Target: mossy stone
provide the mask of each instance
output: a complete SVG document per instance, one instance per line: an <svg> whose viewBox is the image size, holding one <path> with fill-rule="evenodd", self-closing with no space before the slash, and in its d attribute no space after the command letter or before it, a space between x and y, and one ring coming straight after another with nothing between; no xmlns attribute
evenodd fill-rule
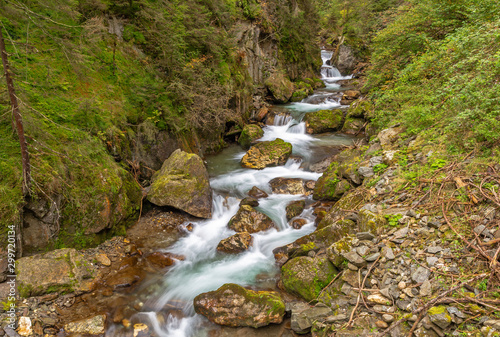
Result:
<svg viewBox="0 0 500 337"><path fill-rule="evenodd" d="M306 124L306 129L307 133L312 134L316 134L331 131L341 130L342 126L343 114L342 110L338 109L332 110L322 110L315 112L309 112L304 116L304 120Z"/></svg>
<svg viewBox="0 0 500 337"><path fill-rule="evenodd" d="M273 97L274 101L277 103L285 103L289 101L292 96L294 90L294 86L288 77L283 72L277 71L270 76L265 82L267 88Z"/></svg>
<svg viewBox="0 0 500 337"><path fill-rule="evenodd" d="M337 270L326 257L318 257L314 258L303 256L288 261L282 268L282 280L286 291L299 296L307 301L311 301L317 298L322 289L336 276Z"/></svg>
<svg viewBox="0 0 500 337"><path fill-rule="evenodd" d="M262 169L269 166L273 166L284 165L292 153L292 146L290 143L286 142L279 138L273 141L267 141L261 142L250 148L241 160L241 164L243 167L255 169Z"/></svg>
<svg viewBox="0 0 500 337"><path fill-rule="evenodd" d="M264 130L263 132L262 128L257 125L253 124L249 124L244 126L243 130L238 140L238 143L245 149L249 149L253 142L258 139L262 137L264 134Z"/></svg>

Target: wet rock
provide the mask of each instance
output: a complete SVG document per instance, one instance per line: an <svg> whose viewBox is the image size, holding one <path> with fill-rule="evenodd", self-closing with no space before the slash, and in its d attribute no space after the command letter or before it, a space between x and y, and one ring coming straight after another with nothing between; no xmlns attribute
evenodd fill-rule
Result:
<svg viewBox="0 0 500 337"><path fill-rule="evenodd" d="M291 194L295 195L302 194L306 194L305 180L298 178L283 178L279 177L272 179L269 183L273 193L278 194Z"/></svg>
<svg viewBox="0 0 500 337"><path fill-rule="evenodd" d="M277 71L270 76L265 82L266 87L272 95L275 102L278 103L285 103L289 101L292 96L294 90L294 86L288 77L284 73Z"/></svg>
<svg viewBox="0 0 500 337"><path fill-rule="evenodd" d="M228 224L229 228L237 232L243 232L254 233L272 228L276 228L274 222L266 215L256 210L252 207L248 205L242 205L239 209L237 213L231 219Z"/></svg>
<svg viewBox="0 0 500 337"><path fill-rule="evenodd" d="M217 250L227 253L231 253L236 254L247 250L252 245L253 237L247 232L241 232L234 235L228 238L221 240L217 247Z"/></svg>
<svg viewBox="0 0 500 337"><path fill-rule="evenodd" d="M292 228L296 229L300 229L301 228L306 224L307 224L307 220L302 218L296 218L298 219L293 219L291 223Z"/></svg>
<svg viewBox="0 0 500 337"><path fill-rule="evenodd" d="M99 315L94 317L73 322L66 324L64 327L65 332L71 334L79 334L96 335L100 335L105 333L106 315Z"/></svg>
<svg viewBox="0 0 500 337"><path fill-rule="evenodd" d="M133 325L133 336L136 337L147 337L151 336L149 332L149 328L146 324L142 323L137 323Z"/></svg>
<svg viewBox="0 0 500 337"><path fill-rule="evenodd" d="M201 158L197 154L187 153L177 149L163 164L161 169L153 177L151 186L147 197L149 201L158 206L171 206L184 211L192 215L203 218L210 218L212 213L212 191L209 184L209 176Z"/></svg>
<svg viewBox="0 0 500 337"><path fill-rule="evenodd" d="M244 205L248 205L252 207L256 207L260 204L259 203L257 199L252 197L249 197L242 199L239 205L241 206Z"/></svg>
<svg viewBox="0 0 500 337"><path fill-rule="evenodd" d="M235 327L248 326L256 328L268 325L272 323L281 323L285 313L285 305L278 293L263 291L257 292L247 289L235 284L225 284L217 290L201 294L195 297L194 302L194 308L197 313L203 315L213 322L222 325Z"/></svg>
<svg viewBox="0 0 500 337"><path fill-rule="evenodd" d="M310 301L317 298L322 289L334 278L337 273L336 269L326 257L317 257L313 258L304 256L300 256L289 261L282 267L282 279L285 290L301 297L307 301Z"/></svg>
<svg viewBox="0 0 500 337"><path fill-rule="evenodd" d="M262 169L266 167L273 166L284 165L292 153L292 145L279 138L273 141L267 141L261 142L250 148L241 160L241 164L243 167L255 169Z"/></svg>
<svg viewBox="0 0 500 337"><path fill-rule="evenodd" d="M257 199L263 198L267 198L268 196L268 194L264 191L260 189L255 186L248 192L248 194L249 196Z"/></svg>
<svg viewBox="0 0 500 337"><path fill-rule="evenodd" d="M48 253L21 258L16 261L17 282L19 293L21 297L36 296L59 291L73 292L74 291L83 292L91 290L93 286L93 275L95 271L95 267L74 249L60 249Z"/></svg>
<svg viewBox="0 0 500 337"><path fill-rule="evenodd" d="M258 125L252 124L248 124L246 125L245 125L241 134L238 140L238 143L245 149L249 149L252 144L255 143L256 140L260 138L264 135L264 131Z"/></svg>
<svg viewBox="0 0 500 337"><path fill-rule="evenodd" d="M428 280L430 275L430 271L427 269L423 267L418 267L415 272L412 273L411 277L414 282L418 283L422 283Z"/></svg>
<svg viewBox="0 0 500 337"><path fill-rule="evenodd" d="M155 252L147 256L147 260L153 264L161 268L164 268L170 266L174 264L174 260L171 255L172 254L160 252Z"/></svg>
<svg viewBox="0 0 500 337"><path fill-rule="evenodd" d="M268 115L269 111L268 107L264 106L265 107L260 108L255 117L255 118L258 122L262 122L266 117Z"/></svg>
<svg viewBox="0 0 500 337"><path fill-rule="evenodd" d="M452 322L452 318L451 317L447 311L445 306L437 306L430 308L428 311L428 315L431 322L435 324L442 329L446 329Z"/></svg>
<svg viewBox="0 0 500 337"><path fill-rule="evenodd" d="M343 112L339 108L334 110L322 110L315 112L309 112L304 116L304 120L306 124L306 129L307 133L311 134L315 134L339 130L342 126Z"/></svg>
<svg viewBox="0 0 500 337"><path fill-rule="evenodd" d="M305 200L296 200L298 201L293 201L286 206L286 215L287 221L289 221L293 218L299 215L303 212L305 205Z"/></svg>
<svg viewBox="0 0 500 337"><path fill-rule="evenodd" d="M97 254L96 257L97 262L104 266L109 266L111 265L111 261L110 260L106 254Z"/></svg>

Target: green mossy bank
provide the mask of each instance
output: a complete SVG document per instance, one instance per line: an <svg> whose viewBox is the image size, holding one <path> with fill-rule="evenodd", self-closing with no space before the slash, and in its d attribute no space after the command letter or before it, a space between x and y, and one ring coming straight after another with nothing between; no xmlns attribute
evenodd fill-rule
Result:
<svg viewBox="0 0 500 337"><path fill-rule="evenodd" d="M0 94L0 135L2 139L0 154L0 232L5 233L8 226L22 221L26 252L62 247L83 247L93 245L114 234L120 234L137 215L142 197L140 182L145 187L154 172L177 148L202 155L220 150L225 145L224 134L232 128L241 128L253 111L252 95L266 92L265 81L276 72L293 81L314 77L321 63L318 47L314 43L317 13L311 1L268 1L265 6L255 1L216 0L160 1L138 0L127 1L83 0L74 2L58 0L49 2L35 1L1 2L2 25L29 146L33 179L29 197L24 198L21 192L21 158L16 136L12 130L9 102L4 82ZM0 235L0 243L5 245L6 235Z"/></svg>

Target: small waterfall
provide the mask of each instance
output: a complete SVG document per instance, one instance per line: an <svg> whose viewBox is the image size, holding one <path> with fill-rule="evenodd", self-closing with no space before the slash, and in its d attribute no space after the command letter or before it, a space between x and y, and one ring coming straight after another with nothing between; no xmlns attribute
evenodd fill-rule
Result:
<svg viewBox="0 0 500 337"><path fill-rule="evenodd" d="M280 115L276 115L274 119L274 125L277 126L283 126L289 124L293 119L293 117L291 115L287 114L278 114Z"/></svg>

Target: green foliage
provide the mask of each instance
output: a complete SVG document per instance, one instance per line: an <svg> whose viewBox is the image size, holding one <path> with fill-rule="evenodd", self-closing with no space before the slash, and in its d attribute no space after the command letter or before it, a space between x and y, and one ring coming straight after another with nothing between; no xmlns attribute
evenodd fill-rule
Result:
<svg viewBox="0 0 500 337"><path fill-rule="evenodd" d="M500 53L500 11L497 7L492 9L489 1L481 0L463 0L455 2L439 2L432 0L410 1L400 12L396 20L378 34L374 42L373 65L368 77L368 86L372 91L372 98L376 99L375 123L380 127L388 127L389 123L400 122L406 126L409 136L433 128L428 134L436 138L442 133L450 151L457 153L465 150L469 151L479 144L483 144L484 151L500 139L500 103L498 99L500 68L498 60ZM487 13L481 9L484 5L492 10Z"/></svg>
<svg viewBox="0 0 500 337"><path fill-rule="evenodd" d="M400 214L388 214L384 216L387 219L388 223L389 226L394 227L398 226L399 225L399 221L402 217L402 215Z"/></svg>
<svg viewBox="0 0 500 337"><path fill-rule="evenodd" d="M388 166L387 164L381 163L376 165L373 168L374 173L378 174L384 171L385 171L385 170Z"/></svg>

